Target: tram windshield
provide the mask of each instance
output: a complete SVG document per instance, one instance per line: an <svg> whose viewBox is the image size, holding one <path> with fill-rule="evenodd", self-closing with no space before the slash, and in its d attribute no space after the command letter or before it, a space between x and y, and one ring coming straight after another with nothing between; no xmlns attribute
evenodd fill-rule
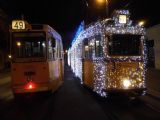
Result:
<svg viewBox="0 0 160 120"><path fill-rule="evenodd" d="M109 46L108 44L109 50L109 55L125 56L137 56L141 55L141 36L139 35L131 35L127 34L129 35L116 34L116 35L109 36L109 44L108 42Z"/></svg>
<svg viewBox="0 0 160 120"><path fill-rule="evenodd" d="M45 57L46 53L46 42L45 42L46 40L45 33L41 32L37 32L33 33L29 32L23 32L19 33L13 33L13 44L12 42L13 48L13 54L15 58L30 58Z"/></svg>

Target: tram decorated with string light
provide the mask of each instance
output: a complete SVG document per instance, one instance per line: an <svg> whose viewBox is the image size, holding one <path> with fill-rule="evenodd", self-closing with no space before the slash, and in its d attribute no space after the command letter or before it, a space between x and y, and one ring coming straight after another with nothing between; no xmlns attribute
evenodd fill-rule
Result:
<svg viewBox="0 0 160 120"><path fill-rule="evenodd" d="M86 28L83 21L80 25L71 46L68 51L68 63L77 77L80 78L82 84L90 88L101 96L106 96L110 93L124 93L128 95L136 95L134 96L144 95L146 92L146 63L147 59L146 50L145 37L146 33L144 27L133 23L130 19L130 12L127 10L115 10L111 19L98 20L97 22L93 23Z"/></svg>

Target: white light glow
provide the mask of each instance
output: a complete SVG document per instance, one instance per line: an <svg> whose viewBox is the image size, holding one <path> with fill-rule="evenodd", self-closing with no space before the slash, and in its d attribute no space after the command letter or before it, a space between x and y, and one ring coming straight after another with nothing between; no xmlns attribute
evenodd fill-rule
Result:
<svg viewBox="0 0 160 120"><path fill-rule="evenodd" d="M127 79L124 79L123 82L124 89L125 87L126 89L130 87L131 85L131 81Z"/></svg>
<svg viewBox="0 0 160 120"><path fill-rule="evenodd" d="M8 58L11 59L13 57L10 55L8 55Z"/></svg>

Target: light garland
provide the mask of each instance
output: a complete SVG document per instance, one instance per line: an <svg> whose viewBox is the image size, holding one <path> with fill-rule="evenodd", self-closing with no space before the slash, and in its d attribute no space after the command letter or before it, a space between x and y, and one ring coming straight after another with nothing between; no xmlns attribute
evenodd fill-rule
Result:
<svg viewBox="0 0 160 120"><path fill-rule="evenodd" d="M94 61L94 72L93 70L94 76L94 89L93 90L101 96L104 97L106 97L106 92L103 90L107 89L105 88L106 84L105 85L106 77L106 73L103 71L107 71L105 69L106 66L104 60L103 62L103 58L101 59L94 59L93 63Z"/></svg>
<svg viewBox="0 0 160 120"><path fill-rule="evenodd" d="M131 23L133 22L129 19L130 13L129 15L129 11L121 10L119 11L115 11L115 15L113 16L114 24L109 24L110 19L108 19L101 21L96 22L84 30L81 29L84 28L84 24L81 24L77 34L75 38L72 43L72 47L69 49L69 53L71 57L69 60L71 64L71 67L76 76L80 78L81 80L82 85L83 83L83 78L82 80L83 71L82 60L84 55L83 54L83 42L85 38L89 38L93 37L97 35L100 35L101 37L103 49L103 57L96 57L95 54L95 47L93 47L94 51L92 55L94 69L93 74L94 74L93 79L94 84L93 86L93 90L102 96L106 96L107 95L106 91L110 89L124 89L124 80L129 80L131 85L129 87L130 89L139 88L145 88L146 86L145 79L146 81L146 62L147 60L146 45L144 42L145 37L144 37L146 33L144 28L137 25L133 26ZM106 35L110 35L117 34L121 34L142 35L141 39L142 47L142 55L140 56L109 56L108 53L108 39ZM118 14L122 14L127 16L127 23L125 24L120 24L118 20ZM122 67L119 68L114 70L115 65L121 65ZM133 67L125 67L126 63L127 64ZM95 39L93 39L93 46L95 46L94 43ZM113 64L114 62L115 64L114 66Z"/></svg>

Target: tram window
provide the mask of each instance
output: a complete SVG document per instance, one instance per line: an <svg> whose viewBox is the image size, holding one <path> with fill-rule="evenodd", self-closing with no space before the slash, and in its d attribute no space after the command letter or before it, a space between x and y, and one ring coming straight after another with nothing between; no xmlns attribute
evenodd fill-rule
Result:
<svg viewBox="0 0 160 120"><path fill-rule="evenodd" d="M52 52L53 59L57 58L56 57L56 40L53 38L51 38L51 42Z"/></svg>
<svg viewBox="0 0 160 120"><path fill-rule="evenodd" d="M45 37L43 33L14 33L13 36L13 51L14 57L21 58L36 57L45 57L46 46L45 43Z"/></svg>
<svg viewBox="0 0 160 120"><path fill-rule="evenodd" d="M89 50L88 39L85 39L84 42L84 57L87 59L89 59Z"/></svg>
<svg viewBox="0 0 160 120"><path fill-rule="evenodd" d="M61 54L60 49L60 44L58 40L57 41L57 58L60 58Z"/></svg>
<svg viewBox="0 0 160 120"><path fill-rule="evenodd" d="M52 44L52 41L50 39L48 42L48 57L51 61L54 57L53 54Z"/></svg>
<svg viewBox="0 0 160 120"><path fill-rule="evenodd" d="M59 52L58 50L59 54L59 58L61 58L61 45L59 40Z"/></svg>
<svg viewBox="0 0 160 120"><path fill-rule="evenodd" d="M102 57L103 55L103 49L102 44L102 40L100 35L99 35L95 37L95 56L98 57Z"/></svg>
<svg viewBox="0 0 160 120"><path fill-rule="evenodd" d="M92 59L94 47L94 39L91 38L88 43L89 43L88 47L89 45L89 58Z"/></svg>
<svg viewBox="0 0 160 120"><path fill-rule="evenodd" d="M56 43L54 38L51 38L51 44L53 48L56 46Z"/></svg>
<svg viewBox="0 0 160 120"><path fill-rule="evenodd" d="M63 46L61 41L60 46L61 49L60 50L61 55L61 59L63 59Z"/></svg>
<svg viewBox="0 0 160 120"><path fill-rule="evenodd" d="M139 35L128 35L130 34L126 35L118 34L119 35L115 35L109 36L109 54L112 55L127 55L131 56L140 55L141 53L141 46L140 42L141 40L141 36Z"/></svg>

